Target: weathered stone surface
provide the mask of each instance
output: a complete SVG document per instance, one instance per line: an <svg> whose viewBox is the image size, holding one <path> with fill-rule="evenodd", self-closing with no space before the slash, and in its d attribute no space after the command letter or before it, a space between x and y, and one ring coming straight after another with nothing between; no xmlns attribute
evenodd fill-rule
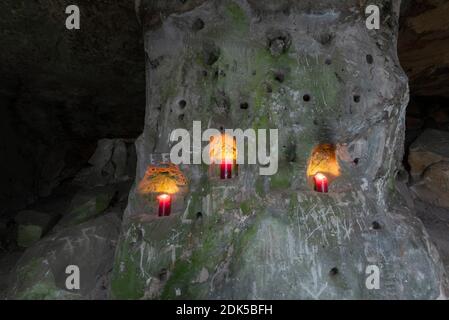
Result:
<svg viewBox="0 0 449 320"><path fill-rule="evenodd" d="M442 161L431 165L426 168L420 181L412 185L411 189L412 189L419 198L423 201L427 202L436 206L442 207L449 208L449 161Z"/></svg>
<svg viewBox="0 0 449 320"><path fill-rule="evenodd" d="M101 214L108 208L117 192L117 187L113 185L110 186L93 188L82 190L76 194L72 200L68 213L64 215L58 224L58 228L74 225L87 221Z"/></svg>
<svg viewBox="0 0 449 320"><path fill-rule="evenodd" d="M144 25L152 27L145 32L146 49L150 59L145 129L136 146L138 158L136 184L141 180L154 154L169 153L169 133L176 128L191 130L193 120L201 120L206 128L279 128L279 172L273 177L259 176L257 166L240 166L238 177L225 182L209 177L207 166L193 165L181 167L189 180L189 190L182 205L168 217L158 218L154 209L133 189L130 195L116 255L111 288L112 297L130 299L184 298L279 299L383 299L387 298L432 299L444 296L447 280L438 254L422 225L395 187L394 182L403 154L405 111L408 100L407 80L397 60L396 47L398 1L372 1L380 6L385 22L381 32L369 31L365 28L364 4L359 1L280 2L243 0L212 1L183 4L175 1L144 3L153 15L145 17ZM314 192L307 181L306 171L310 154L316 145L323 143L341 145L339 154L340 174L331 185L329 194ZM365 267L375 264L380 269L382 282L380 290L367 290ZM292 44L283 47L282 38L270 41L273 28L288 36ZM199 17L205 26L192 35L191 27Z"/></svg>
<svg viewBox="0 0 449 320"><path fill-rule="evenodd" d="M57 218L53 215L47 213L29 210L25 210L18 213L15 219L18 226L17 237L17 244L21 247L29 247L40 239L46 232L50 230Z"/></svg>
<svg viewBox="0 0 449 320"><path fill-rule="evenodd" d="M415 202L415 206L417 213L418 217L422 220L432 240L436 245L444 264L447 274L449 271L449 244L447 240L447 235L449 232L449 209L435 206L427 202L424 202L416 198Z"/></svg>
<svg viewBox="0 0 449 320"><path fill-rule="evenodd" d="M4 252L0 255L0 300L6 299L7 289L8 291L9 280L17 262L20 258L22 252L19 251L15 252L10 253Z"/></svg>
<svg viewBox="0 0 449 320"><path fill-rule="evenodd" d="M449 132L441 131L432 129L428 129L416 139L416 140L410 147L408 160L411 170L411 174L413 178L418 179L423 174L424 170L431 165L441 161L449 161Z"/></svg>
<svg viewBox="0 0 449 320"><path fill-rule="evenodd" d="M449 96L447 88L447 84L449 80L449 74L447 71L449 67L449 28L447 24L447 17L449 14L449 3L444 0L407 0L402 2L404 7L399 39L399 49L401 65L403 66L409 76L411 89L416 95L429 96Z"/></svg>
<svg viewBox="0 0 449 320"><path fill-rule="evenodd" d="M121 139L103 139L99 141L96 150L88 162L91 166L80 171L75 178L74 182L85 187L91 187L102 186L127 180L134 176L135 164L133 163L129 163L129 160L133 160L131 154L135 152L134 145L129 141L125 141Z"/></svg>
<svg viewBox="0 0 449 320"><path fill-rule="evenodd" d="M98 299L106 297L107 288L103 287L104 279L108 275L114 254L114 249L119 233L120 221L115 214L108 214L78 225L63 229L46 237L25 251L18 263L9 281L8 299ZM80 270L80 290L66 290L65 282L68 275L65 272L68 265L77 265Z"/></svg>

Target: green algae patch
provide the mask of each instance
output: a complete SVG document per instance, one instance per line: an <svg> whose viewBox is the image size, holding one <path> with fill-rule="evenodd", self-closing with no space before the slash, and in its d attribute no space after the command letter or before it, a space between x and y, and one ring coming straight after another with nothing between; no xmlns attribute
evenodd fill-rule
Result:
<svg viewBox="0 0 449 320"><path fill-rule="evenodd" d="M72 300L81 299L80 295L61 289L56 286L54 277L51 272L45 272L44 266L47 262L42 258L33 258L17 270L17 277L23 285L13 288L13 293L9 296L13 299L22 300Z"/></svg>
<svg viewBox="0 0 449 320"><path fill-rule="evenodd" d="M231 18L233 26L235 27L237 31L247 31L249 28L249 21L244 10L236 3L234 1L230 1L226 6L226 11L227 15Z"/></svg>
<svg viewBox="0 0 449 320"><path fill-rule="evenodd" d="M282 190L290 188L291 184L292 176L292 171L289 166L282 166L282 164L279 168L278 172L270 177L270 188L273 190Z"/></svg>
<svg viewBox="0 0 449 320"><path fill-rule="evenodd" d="M256 178L255 189L256 193L259 197L263 198L265 195L266 194L264 184L265 179L263 176L259 176Z"/></svg>
<svg viewBox="0 0 449 320"><path fill-rule="evenodd" d="M18 230L17 243L20 247L27 248L29 247L36 242L41 238L43 232L42 227L35 225L19 225Z"/></svg>
<svg viewBox="0 0 449 320"><path fill-rule="evenodd" d="M118 249L115 261L111 283L111 294L113 299L138 299L143 297L145 280L142 276L138 263L138 255L134 253L130 245L129 238L122 240L120 247Z"/></svg>

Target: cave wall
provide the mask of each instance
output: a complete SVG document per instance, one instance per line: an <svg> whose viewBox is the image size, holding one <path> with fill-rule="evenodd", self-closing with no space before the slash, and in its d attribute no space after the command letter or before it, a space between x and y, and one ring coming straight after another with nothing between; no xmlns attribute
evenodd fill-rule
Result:
<svg viewBox="0 0 449 320"><path fill-rule="evenodd" d="M403 155L405 111L408 100L407 78L398 62L396 45L399 9L399 1L370 1L380 6L384 23L380 32L366 30L364 12L366 1L275 2L263 1L223 1L192 2L162 1L143 2L140 14L146 27L145 44L147 55L147 103L144 132L137 141L138 164L135 187L131 192L116 255L111 290L112 298L204 298L259 299L426 298L444 297L446 279L439 257L421 224L396 188L395 180ZM192 120L201 120L204 126L215 128L279 128L279 172L272 176L259 176L256 166L243 166L238 177L226 182L210 177L205 165L180 166L189 180L188 192L178 196L176 208L171 216L158 218L150 197L144 197L135 189L148 166L164 158L170 150L169 135L174 128L192 129ZM310 153L320 142L336 145L341 175L331 184L329 194L315 193L307 181L306 172ZM367 290L365 268L372 263L381 269L383 285L380 290Z"/></svg>
<svg viewBox="0 0 449 320"><path fill-rule="evenodd" d="M398 50L401 64L409 78L411 91L415 96L432 96L449 97L449 26L447 22L447 17L449 13L449 3L444 0L411 0L403 2L403 11L401 15L401 25L398 46Z"/></svg>
<svg viewBox="0 0 449 320"><path fill-rule="evenodd" d="M135 138L142 130L145 104L144 71L145 60L141 28L136 15L134 3L129 1L76 1L81 11L81 30L67 30L65 26L65 8L73 2L61 0L43 1L8 0L0 2L0 89L1 147L2 152L1 165L5 170L0 179L0 198L2 202L1 214L10 213L31 203L39 197L48 196L56 185L75 174L87 161L95 149L98 140L104 138Z"/></svg>

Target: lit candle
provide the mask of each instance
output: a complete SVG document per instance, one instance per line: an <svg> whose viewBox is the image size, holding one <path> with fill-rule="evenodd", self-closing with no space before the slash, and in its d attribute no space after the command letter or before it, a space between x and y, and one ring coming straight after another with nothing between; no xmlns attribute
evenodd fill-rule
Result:
<svg viewBox="0 0 449 320"><path fill-rule="evenodd" d="M317 173L314 177L315 191L325 193L329 192L328 191L328 181L327 177L323 174L321 173Z"/></svg>
<svg viewBox="0 0 449 320"><path fill-rule="evenodd" d="M157 198L159 201L159 216L169 216L171 212L171 196L167 194L162 194L157 197Z"/></svg>
<svg viewBox="0 0 449 320"><path fill-rule="evenodd" d="M223 179L231 179L232 177L232 170L233 162L230 160L223 159L221 163L220 170L220 178Z"/></svg>

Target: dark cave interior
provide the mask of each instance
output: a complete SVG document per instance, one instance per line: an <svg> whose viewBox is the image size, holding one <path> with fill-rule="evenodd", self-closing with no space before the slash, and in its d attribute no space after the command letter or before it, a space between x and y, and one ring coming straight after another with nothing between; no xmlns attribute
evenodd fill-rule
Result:
<svg viewBox="0 0 449 320"><path fill-rule="evenodd" d="M135 168L134 140L142 133L145 114L145 60L149 59L143 49L142 27L139 23L133 2L109 0L98 2L83 0L77 1L86 11L81 33L67 33L60 22L64 17L65 1L3 1L0 5L0 75L0 94L1 166L3 170L0 183L0 292L4 289L6 277L25 249L18 242L19 213L24 211L51 212L52 226L61 218L58 211L74 202L73 195L81 191L80 185L90 184L81 173L90 170L99 170L96 180L118 181L113 192L101 190L108 200L105 206L119 212L124 209ZM433 129L447 133L443 139L449 135L449 26L446 18L449 13L448 2L434 0L413 0L404 2L399 33L398 53L403 68L409 77L410 101L407 109L404 166L410 172L410 148L426 130ZM449 230L449 215L440 207L429 210L430 205L420 199L419 214L441 251L444 262L449 263L449 237L443 235ZM411 185L419 180L420 175L403 178ZM108 155L94 155L97 146L101 145ZM121 180L117 176L128 177Z"/></svg>

